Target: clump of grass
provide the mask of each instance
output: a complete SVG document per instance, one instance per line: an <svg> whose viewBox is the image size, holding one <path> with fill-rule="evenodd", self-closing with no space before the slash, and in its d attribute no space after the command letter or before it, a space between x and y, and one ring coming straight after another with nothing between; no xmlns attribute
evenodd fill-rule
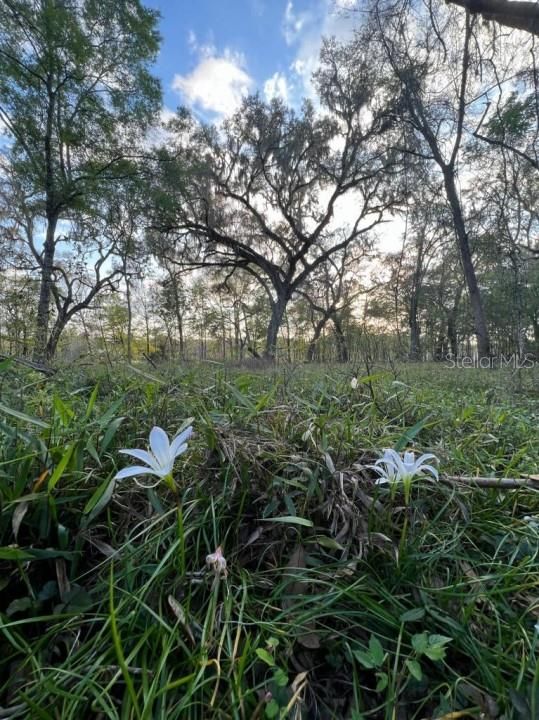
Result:
<svg viewBox="0 0 539 720"><path fill-rule="evenodd" d="M367 468L381 447L415 447L436 452L446 473L515 475L536 472L539 459L534 435L539 404L532 394L501 399L489 393L500 375L470 377L458 390L423 369L372 373L352 390L349 370L323 368L264 373L198 368L145 377L128 370L98 374L66 394L50 380L27 393L24 386L37 381L30 373L10 370L10 392L0 399L5 407L0 463L2 473L0 643L2 678L0 704L6 717L77 718L364 718L379 720L434 718L461 711L472 717L536 720L538 707L536 575L539 533L524 517L539 512L535 489L502 492L414 480L409 501L374 484L375 474ZM146 491L127 482L114 486L119 447L141 447L153 423L174 432L188 415L195 418L196 437L177 467L183 523L178 527L175 496L164 487ZM204 559L221 545L229 567L227 577L214 574Z"/></svg>

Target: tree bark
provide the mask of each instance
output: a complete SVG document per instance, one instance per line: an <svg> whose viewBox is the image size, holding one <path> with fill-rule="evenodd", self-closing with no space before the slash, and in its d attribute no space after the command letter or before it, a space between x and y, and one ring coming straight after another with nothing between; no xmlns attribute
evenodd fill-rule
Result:
<svg viewBox="0 0 539 720"><path fill-rule="evenodd" d="M337 354L338 362L342 363L346 363L349 359L349 352L347 344L345 335L343 330L341 321L338 317L334 316L332 319L335 331L337 343Z"/></svg>
<svg viewBox="0 0 539 720"><path fill-rule="evenodd" d="M58 316L47 340L46 347L45 358L49 361L55 356L57 348L61 335L69 320L69 317Z"/></svg>
<svg viewBox="0 0 539 720"><path fill-rule="evenodd" d="M472 13L477 13L482 15L485 20L492 20L508 27L526 31L539 36L539 3L520 0L519 1L507 0L446 0L447 2L458 5L468 10Z"/></svg>
<svg viewBox="0 0 539 720"><path fill-rule="evenodd" d="M276 359L278 334L282 323L287 303L286 295L279 294L276 300L271 299L271 315L267 330L265 351L264 355L266 359L273 361Z"/></svg>
<svg viewBox="0 0 539 720"><path fill-rule="evenodd" d="M490 357L490 340L483 306L474 266L468 237L463 216L462 209L456 186L454 173L452 167L444 166L444 183L453 218L454 226L459 249L465 279L470 300L479 357Z"/></svg>
<svg viewBox="0 0 539 720"><path fill-rule="evenodd" d="M315 327L313 336L310 341L308 346L307 353L307 358L308 362L312 362L315 360L316 356L317 345L323 330L327 322L328 318L327 316L323 316L318 322Z"/></svg>
<svg viewBox="0 0 539 720"><path fill-rule="evenodd" d="M419 240L416 261L412 281L412 285L409 312L410 341L409 358L412 362L420 359L421 355L421 340L420 335L421 331L418 317L419 305L419 298L421 290L423 273L424 237L421 233Z"/></svg>
<svg viewBox="0 0 539 720"><path fill-rule="evenodd" d="M131 290L131 284L124 264L124 271L126 286L126 295L127 317L127 358L128 364L132 364L132 313Z"/></svg>
<svg viewBox="0 0 539 720"><path fill-rule="evenodd" d="M420 331L420 327L418 319L418 299L414 292L411 299L409 319L410 333L410 340L409 359L412 361L419 361L421 354Z"/></svg>
<svg viewBox="0 0 539 720"><path fill-rule="evenodd" d="M535 353L538 358L539 356L539 316L532 319L534 339Z"/></svg>
<svg viewBox="0 0 539 720"><path fill-rule="evenodd" d="M450 350L453 357L458 357L458 351L457 318L462 291L462 286L458 286L452 307L447 316L447 333Z"/></svg>
<svg viewBox="0 0 539 720"><path fill-rule="evenodd" d="M51 289L53 281L52 275L56 245L55 235L58 217L54 215L48 219L45 239L42 256L41 269L40 288L36 320L36 328L34 344L33 361L42 364L51 359L52 355L49 355L48 346L48 333L50 314Z"/></svg>

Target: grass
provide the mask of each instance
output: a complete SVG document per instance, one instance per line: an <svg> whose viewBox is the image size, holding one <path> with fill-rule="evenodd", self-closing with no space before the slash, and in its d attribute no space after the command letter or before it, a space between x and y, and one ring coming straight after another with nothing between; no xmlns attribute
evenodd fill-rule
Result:
<svg viewBox="0 0 539 720"><path fill-rule="evenodd" d="M539 717L538 579L539 526L523 518L539 513L538 493L532 488L506 491L415 480L409 504L375 484L369 466L384 446L435 452L443 475L514 477L539 472L539 389L537 370L510 371L452 370L438 366L362 369L355 367L288 367L260 372L211 365L146 372L136 367L70 369L50 381L5 363L0 368L0 718L237 719L284 718L403 720L478 718L534 720ZM154 423L173 433L190 417L197 433L176 467L181 517L173 493L162 487L146 490L127 480L115 486L111 479L124 462L117 449L144 446ZM214 575L204 561L220 544L228 563L227 577ZM361 378L356 390L349 385L353 373Z"/></svg>

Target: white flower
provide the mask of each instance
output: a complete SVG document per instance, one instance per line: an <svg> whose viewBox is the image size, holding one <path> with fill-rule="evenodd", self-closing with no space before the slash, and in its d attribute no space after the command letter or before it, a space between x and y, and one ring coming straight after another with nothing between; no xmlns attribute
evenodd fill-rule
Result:
<svg viewBox="0 0 539 720"><path fill-rule="evenodd" d="M436 457L431 453L422 454L416 461L414 452L404 452L403 457L396 451L392 449L384 449L384 453L382 457L376 461L374 465L369 466L379 474L379 478L375 482L375 484L395 483L400 482L409 483L414 477L428 473L438 480L438 472L436 468L426 462L428 460L433 460L438 461Z"/></svg>
<svg viewBox="0 0 539 720"><path fill-rule="evenodd" d="M353 377L350 382L350 385L352 389L356 389L358 385L358 381L357 377Z"/></svg>
<svg viewBox="0 0 539 720"><path fill-rule="evenodd" d="M206 556L206 563L213 571L217 577L221 576L226 577L227 575L227 563L226 559L223 555L221 546L218 546L214 552Z"/></svg>
<svg viewBox="0 0 539 720"><path fill-rule="evenodd" d="M162 480L171 476L175 459L187 450L187 442L191 437L193 430L191 425L169 442L168 434L161 428L156 426L151 429L149 438L150 452L138 449L121 449L121 453L131 456L145 463L147 467L138 465L122 469L116 474L114 479L119 480L134 476L147 475L153 475L158 477L158 481L150 487L154 487Z"/></svg>

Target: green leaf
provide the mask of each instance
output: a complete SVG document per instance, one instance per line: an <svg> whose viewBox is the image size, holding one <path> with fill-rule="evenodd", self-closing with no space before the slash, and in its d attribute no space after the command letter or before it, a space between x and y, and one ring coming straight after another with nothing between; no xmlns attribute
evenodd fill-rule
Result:
<svg viewBox="0 0 539 720"><path fill-rule="evenodd" d="M94 444L91 438L89 438L86 444L86 450L89 454L95 461L97 465L101 466L101 461L98 454Z"/></svg>
<svg viewBox="0 0 539 720"><path fill-rule="evenodd" d="M17 561L24 561L36 559L49 559L62 558L71 560L75 553L51 549L24 549L16 547L5 546L0 548L0 560Z"/></svg>
<svg viewBox="0 0 539 720"><path fill-rule="evenodd" d="M53 398L53 406L56 414L60 419L61 422L64 427L67 427L74 416L74 412L59 396L55 395Z"/></svg>
<svg viewBox="0 0 539 720"><path fill-rule="evenodd" d="M420 681L423 676L421 667L418 661L409 659L406 659L405 663L410 673L416 680Z"/></svg>
<svg viewBox="0 0 539 720"><path fill-rule="evenodd" d="M428 637L428 646L424 652L431 660L436 661L442 660L445 656L446 652L445 644L451 642L451 638L445 636L433 634Z"/></svg>
<svg viewBox="0 0 539 720"><path fill-rule="evenodd" d="M381 692L385 690L388 685L389 680L388 675L384 672L376 672L376 677L379 679L375 688L377 692Z"/></svg>
<svg viewBox="0 0 539 720"><path fill-rule="evenodd" d="M116 483L114 479L104 481L95 491L92 496L88 501L83 511L83 514L88 516L86 519L86 524L89 524L94 518L98 516L103 509L108 505L112 497Z"/></svg>
<svg viewBox="0 0 539 720"><path fill-rule="evenodd" d="M22 412L10 408L2 403L0 403L0 411L27 423L29 423L45 429L49 429L51 425L37 418L28 415Z"/></svg>
<svg viewBox="0 0 539 720"><path fill-rule="evenodd" d="M403 613L400 617L400 622L403 623L417 621L422 619L425 615L425 608L414 608Z"/></svg>
<svg viewBox="0 0 539 720"><path fill-rule="evenodd" d="M97 383L90 396L87 407L85 415L86 419L88 419L92 413L97 397L99 385Z"/></svg>
<svg viewBox="0 0 539 720"><path fill-rule="evenodd" d="M271 654L266 650L262 648L257 648L256 653L260 660L261 660L271 667L275 667L275 661Z"/></svg>
<svg viewBox="0 0 539 720"><path fill-rule="evenodd" d="M442 647L429 647L425 649L424 654L429 658L434 661L439 661L444 658L446 653L446 649Z"/></svg>
<svg viewBox="0 0 539 720"><path fill-rule="evenodd" d="M443 646L447 644L453 640L450 637L437 634L430 634L429 637L429 646Z"/></svg>
<svg viewBox="0 0 539 720"><path fill-rule="evenodd" d="M277 717L280 709L278 704L274 698L265 706L265 716L270 720Z"/></svg>
<svg viewBox="0 0 539 720"><path fill-rule="evenodd" d="M375 373L369 375L363 376L359 378L359 383L364 384L369 384L377 381L383 379L388 376L389 372L384 371Z"/></svg>
<svg viewBox="0 0 539 720"><path fill-rule="evenodd" d="M383 648L379 640L372 634L369 641L369 654L375 666L376 667L380 667L383 663L385 656Z"/></svg>
<svg viewBox="0 0 539 720"><path fill-rule="evenodd" d="M11 602L6 609L6 615L11 616L19 612L23 612L30 609L33 605L33 600L29 597L15 599Z"/></svg>
<svg viewBox="0 0 539 720"><path fill-rule="evenodd" d="M74 447L73 443L66 448L61 459L48 481L48 489L49 493L53 491L58 482L62 476L69 462L73 453Z"/></svg>
<svg viewBox="0 0 539 720"><path fill-rule="evenodd" d="M333 550L344 550L343 546L339 543L335 539L328 536L322 535L318 535L313 537L306 540L306 542L311 542L316 543L325 548Z"/></svg>
<svg viewBox="0 0 539 720"><path fill-rule="evenodd" d="M406 429L402 435L398 439L393 448L398 452L402 452L419 433L423 428L427 426L431 416L429 415L423 419L414 424L411 428Z"/></svg>
<svg viewBox="0 0 539 720"><path fill-rule="evenodd" d="M274 678L273 676L274 681L278 687L287 687L289 679L288 676L284 670L280 668L277 668L274 673Z"/></svg>
<svg viewBox="0 0 539 720"><path fill-rule="evenodd" d="M374 669L376 666L370 654L364 651L358 650L354 650L353 654L356 659L361 665L367 669Z"/></svg>
<svg viewBox="0 0 539 720"><path fill-rule="evenodd" d="M418 655L423 655L428 647L429 642L427 633L424 632L419 634L415 634L412 638L412 646Z"/></svg>
<svg viewBox="0 0 539 720"><path fill-rule="evenodd" d="M108 426L102 439L100 444L100 448L101 452L105 452L113 439L121 424L125 418L123 417L118 417L113 420Z"/></svg>
<svg viewBox="0 0 539 720"><path fill-rule="evenodd" d="M7 547L0 547L0 560L17 561L23 561L28 560L34 557L27 551L19 548L13 547Z"/></svg>
<svg viewBox="0 0 539 720"><path fill-rule="evenodd" d="M261 521L270 522L275 522L300 525L307 527L313 527L313 522L307 519L301 517L288 515L290 516L283 516L275 517L271 518L261 519Z"/></svg>

